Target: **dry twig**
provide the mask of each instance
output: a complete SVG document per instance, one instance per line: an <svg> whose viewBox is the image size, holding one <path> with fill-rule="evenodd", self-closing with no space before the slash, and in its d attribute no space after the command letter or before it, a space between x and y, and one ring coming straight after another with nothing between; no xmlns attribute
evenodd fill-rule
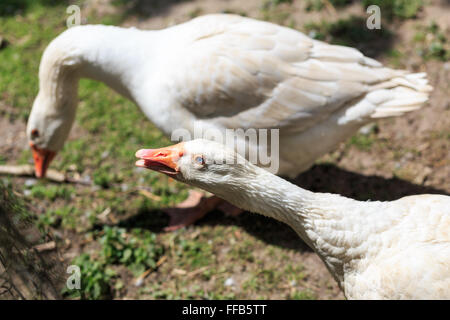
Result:
<svg viewBox="0 0 450 320"><path fill-rule="evenodd" d="M0 165L0 175L7 175L26 176L30 176L35 177L34 168L30 165ZM91 182L66 176L65 174L52 169L49 169L46 174L46 179L56 182L63 182L80 184L87 185L91 185Z"/></svg>
<svg viewBox="0 0 450 320"><path fill-rule="evenodd" d="M56 244L55 241L51 241L46 243L35 245L33 248L39 252L41 252L55 249L56 248Z"/></svg>

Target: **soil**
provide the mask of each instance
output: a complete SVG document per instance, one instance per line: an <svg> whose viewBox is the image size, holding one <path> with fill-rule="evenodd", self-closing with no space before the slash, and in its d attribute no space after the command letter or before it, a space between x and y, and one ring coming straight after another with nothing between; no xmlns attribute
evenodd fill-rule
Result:
<svg viewBox="0 0 450 320"><path fill-rule="evenodd" d="M391 200L411 194L430 193L450 194L450 62L424 61L415 54L411 44L415 33L415 26L435 20L446 30L450 30L450 8L445 1L431 1L420 14L419 18L396 24L396 49L405 53L398 67L419 72L426 72L434 90L428 103L420 110L401 117L377 121L377 130L369 136L373 141L369 149L362 149L347 142L338 146L336 151L319 159L315 166L293 181L299 185L313 191L332 192L363 200ZM249 237L261 239L261 245L255 248L254 255L267 264L274 264L264 252L266 244L284 247L291 262L305 265L306 283L319 299L343 299L343 295L319 258L299 240L294 232L282 224L246 213L237 218L226 218L219 214L208 216L193 228L202 232L220 225L234 225ZM154 2L142 1L130 1L128 16L122 25L148 29L159 29L191 19L195 15L222 12L245 13L248 17L261 18L261 0L246 0L244 8L241 0L184 1L178 0ZM26 146L25 125L23 121L0 117L0 152L6 163L13 164ZM65 260L69 261L81 252L88 252L94 249L82 235L61 229L59 237L67 239L66 245L60 249ZM300 27L306 21L318 21L329 18L331 13L325 9L319 12L305 12L301 1L295 1L289 10L291 19ZM96 11L99 15L117 12L118 8L111 5L109 1L88 1L83 8L84 12ZM360 6L356 3L336 12L332 19L360 13ZM150 283L170 268L163 265L158 273L150 274L146 281ZM136 289L129 287L121 298L137 298L138 294ZM241 266L236 264L235 282L241 283L245 280L239 277ZM389 66L389 57L382 54L376 58ZM122 270L124 283L132 282L130 274ZM226 252L229 248L225 246L214 250ZM78 129L71 133L71 139L75 138L74 133L83 134ZM274 293L270 298L285 298ZM23 182L25 178L17 178L17 183ZM281 4L280 11L288 5ZM258 225L265 225L259 230ZM201 285L208 287L208 282Z"/></svg>

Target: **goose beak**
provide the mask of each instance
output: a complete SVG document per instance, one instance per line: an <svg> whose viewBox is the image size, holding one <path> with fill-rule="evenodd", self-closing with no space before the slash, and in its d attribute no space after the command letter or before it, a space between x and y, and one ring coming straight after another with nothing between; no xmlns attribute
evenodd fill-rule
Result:
<svg viewBox="0 0 450 320"><path fill-rule="evenodd" d="M175 145L163 148L155 149L142 149L137 151L135 156L141 160L136 161L136 166L146 168L152 170L170 175L175 175L179 172L179 168L177 162L183 154L183 142Z"/></svg>
<svg viewBox="0 0 450 320"><path fill-rule="evenodd" d="M32 144L30 144L30 146L32 150L35 167L35 173L36 177L40 178L45 177L46 172L50 163L53 159L56 154L56 152L44 149L41 149L37 147Z"/></svg>

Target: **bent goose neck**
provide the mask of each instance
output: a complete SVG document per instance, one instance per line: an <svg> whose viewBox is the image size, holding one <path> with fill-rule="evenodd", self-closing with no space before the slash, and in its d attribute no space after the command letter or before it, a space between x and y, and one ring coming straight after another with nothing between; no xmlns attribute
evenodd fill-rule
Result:
<svg viewBox="0 0 450 320"><path fill-rule="evenodd" d="M349 268L358 260L367 253L368 239L378 231L370 226L376 225L382 229L389 226L389 217L383 219L383 215L378 214L380 207L386 204L381 202L360 202L334 194L314 193L303 189L277 176L268 173L257 167L255 176L245 180L245 187L240 193L227 200L250 211L274 218L291 226L308 245L319 255L338 282L342 284L344 273L344 267Z"/></svg>
<svg viewBox="0 0 450 320"><path fill-rule="evenodd" d="M133 96L133 90L143 81L138 77L147 65L147 61L151 61L152 50L148 44L154 45L151 38L154 32L108 26L94 25L72 27L52 41L45 51L41 61L39 76L40 76L40 91L44 94L59 99L66 97L73 99L77 92L77 85L80 77L89 78L103 82L124 96L134 101ZM54 105L61 105L60 102Z"/></svg>

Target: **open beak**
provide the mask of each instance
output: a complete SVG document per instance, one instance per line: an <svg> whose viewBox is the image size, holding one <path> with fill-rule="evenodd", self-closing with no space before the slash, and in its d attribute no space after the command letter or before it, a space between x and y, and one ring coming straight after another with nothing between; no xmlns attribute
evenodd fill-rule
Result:
<svg viewBox="0 0 450 320"><path fill-rule="evenodd" d="M178 159L183 155L183 142L175 145L163 148L155 149L141 149L136 152L136 157L141 159L136 162L136 166L146 168L152 170L170 175L176 175L179 171L177 163Z"/></svg>
<svg viewBox="0 0 450 320"><path fill-rule="evenodd" d="M30 146L32 150L34 162L35 164L35 173L36 177L40 178L45 177L46 172L50 163L53 159L56 154L56 152L44 149L41 149L37 147L30 143Z"/></svg>

